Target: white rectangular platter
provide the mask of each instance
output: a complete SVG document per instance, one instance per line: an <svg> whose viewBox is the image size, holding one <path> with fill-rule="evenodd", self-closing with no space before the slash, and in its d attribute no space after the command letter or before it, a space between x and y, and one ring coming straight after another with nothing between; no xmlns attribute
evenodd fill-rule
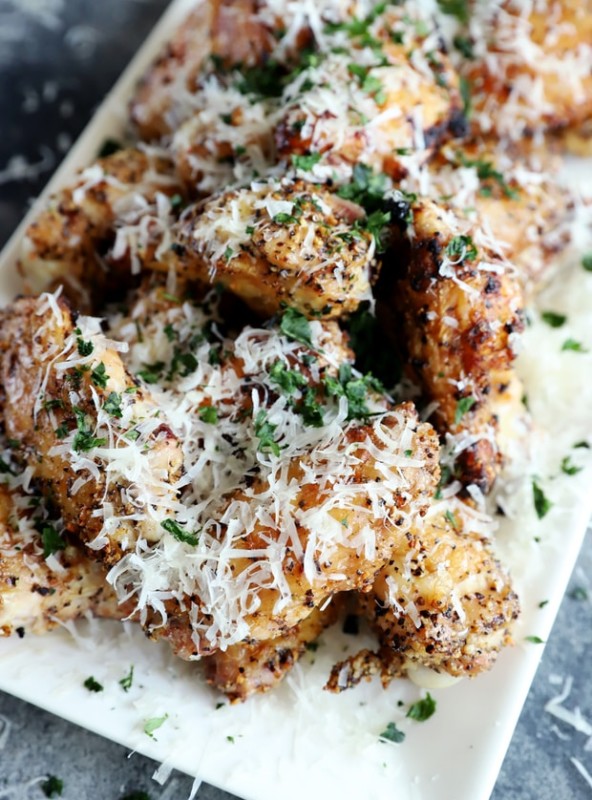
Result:
<svg viewBox="0 0 592 800"><path fill-rule="evenodd" d="M592 349L592 273L583 272L579 263L581 252L592 247L583 225L582 234L558 279L541 295L540 306L569 314L569 325L555 332L535 320L525 335L524 352L519 361L533 417L531 444L507 489L507 517L497 536L500 557L511 568L524 611L516 633L516 646L505 651L491 673L436 692L437 713L421 725L405 719L405 706L420 696L420 689L403 680L385 690L373 682L336 697L321 690L333 662L366 645L364 638L329 632L317 652L308 654L278 690L240 706L216 708L219 698L200 680L199 667L173 658L166 646L151 645L133 625L90 622L40 638L0 640L0 688L126 746L250 800L293 800L360 796L368 800L486 800L489 796L543 649L524 640L527 635L547 638L571 573L592 511L592 468L588 450L572 448L592 431L592 353L561 352L561 342L570 335ZM134 83L195 0L176 0L74 147L40 199L67 182L77 168L91 162L105 138L117 135L125 125L126 102ZM0 302L9 302L20 287L14 267L23 227L16 232L0 258ZM532 478L535 473L554 505L544 520L537 520L532 501ZM379 734L391 720L407 733L404 744L380 743ZM584 470L573 477L560 474L559 465L568 453ZM153 739L142 731L147 719L168 715ZM91 674L106 688L101 694L90 694L81 684ZM134 686L125 694L117 683L135 665ZM579 163L574 171L581 182L592 179L592 164Z"/></svg>

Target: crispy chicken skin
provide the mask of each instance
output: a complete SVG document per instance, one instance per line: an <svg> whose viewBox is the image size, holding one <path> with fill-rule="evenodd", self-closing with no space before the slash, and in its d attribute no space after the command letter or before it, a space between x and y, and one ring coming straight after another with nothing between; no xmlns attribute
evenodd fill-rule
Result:
<svg viewBox="0 0 592 800"><path fill-rule="evenodd" d="M387 297L390 304L383 312L392 324L399 325L407 361L428 402L438 404L434 412L435 423L442 433L460 437L462 448L457 457L458 478L465 484L476 484L484 493L490 489L498 472L500 459L495 437L498 404L505 404L504 395L514 379L512 362L515 357L512 336L522 331L522 297L519 284L510 267L484 246L460 230L456 216L430 201L418 201L413 207L413 220L406 236L393 249L382 272L388 278L384 296L379 288L378 297Z"/></svg>
<svg viewBox="0 0 592 800"><path fill-rule="evenodd" d="M420 667L457 677L472 676L491 668L501 648L511 642L511 628L519 612L519 604L508 576L494 556L489 539L471 531L471 515L462 503L443 501L435 504L421 524L405 537L400 537L387 565L379 574L370 593L358 594L359 611L366 617L377 634L381 648L378 654L360 654L334 668L327 687L338 692L379 671L385 684L395 674L412 674Z"/></svg>
<svg viewBox="0 0 592 800"><path fill-rule="evenodd" d="M472 124L477 133L519 140L525 134L580 124L592 116L592 6L589 0L541 0L525 3L514 0L477 0L473 5L467 32L472 44L473 57L464 61L458 68L470 83L473 109Z"/></svg>
<svg viewBox="0 0 592 800"><path fill-rule="evenodd" d="M119 355L98 332L83 340L84 331L79 328L66 301L45 295L40 298L22 298L0 313L0 373L2 422L7 436L19 442L18 455L24 465L30 466L41 490L52 501L63 518L66 529L90 545L102 531L106 506L115 521L96 553L108 563L116 562L125 550L133 546L139 530L150 541L162 536L156 512L137 525L134 520L135 504L145 504L147 508L166 508L174 498L172 486L182 464L178 443L145 390L137 386L126 371ZM145 443L145 450L135 466L123 465L120 473L112 462L119 448L130 448L129 430L135 431L133 442ZM103 447L105 451L104 464L95 456ZM83 326L85 318L78 318L78 324Z"/></svg>
<svg viewBox="0 0 592 800"><path fill-rule="evenodd" d="M121 151L99 160L93 165L82 171L75 182L51 198L46 207L28 229L23 240L19 267L28 292L54 291L60 285L79 310L90 310L105 289L108 276L100 257L100 249L113 243L116 225L133 221L155 202L157 194L173 195L179 191L179 183L173 175L173 165L166 155L151 155L140 150L132 149Z"/></svg>
<svg viewBox="0 0 592 800"><path fill-rule="evenodd" d="M269 640L235 645L230 647L225 651L219 651L203 660L206 680L214 688L224 693L232 703L244 701L253 695L271 690L281 681L324 630L336 621L339 610L339 604L335 599L323 610L316 608L304 620L284 634Z"/></svg>
<svg viewBox="0 0 592 800"><path fill-rule="evenodd" d="M271 18L266 25L255 13L262 4L256 0L205 0L179 27L176 33L142 79L130 104L130 117L140 138L148 141L160 138L172 132L191 111L193 95L199 90L200 80L216 70L216 65L226 70L238 65L250 67L262 61L277 43L273 29L281 27L281 21ZM180 96L181 102L175 102Z"/></svg>
<svg viewBox="0 0 592 800"><path fill-rule="evenodd" d="M452 208L457 215L477 223L490 235L490 245L516 267L518 277L525 293L530 296L544 285L554 258L569 241L568 232L573 210L573 200L568 190L552 178L557 164L546 153L532 152L516 152L516 148L505 146L501 148L490 140L460 142L444 145L427 167L429 179L423 174L414 180L411 176L404 182L406 190L419 194L424 194L439 203Z"/></svg>
<svg viewBox="0 0 592 800"><path fill-rule="evenodd" d="M230 191L212 198L202 207L198 205L187 209L172 230L173 245L159 256L160 234L149 247L136 255L147 269L166 272L173 269L179 279L221 285L232 292L263 317L271 317L287 304L309 317L330 319L355 311L361 301L370 298L370 285L375 269L375 247L373 237L357 225L364 217L364 211L355 204L340 198L321 187L300 181L272 182Z"/></svg>
<svg viewBox="0 0 592 800"><path fill-rule="evenodd" d="M51 569L45 559L40 535L33 529L27 538L19 532L19 520L30 514L31 509L26 507L28 498L5 485L0 485L0 636L47 633L61 623L81 617L90 612L95 616L117 618L125 617L125 610L119 607L114 593L105 579L105 570L76 547L65 543L59 557L63 570ZM17 496L24 502L18 504L14 503Z"/></svg>
<svg viewBox="0 0 592 800"><path fill-rule="evenodd" d="M232 560L232 573L238 587L252 587L258 599L254 610L246 615L250 638L257 641L283 636L329 598L340 592L365 589L371 585L377 572L386 561L397 538L409 523L410 515L422 513L434 493L439 476L437 438L431 426L419 423L412 404L404 404L382 417L379 428L368 425L351 425L338 444L338 457L323 487L319 487L326 465L306 456L289 463L287 479L299 488L290 503L299 542L298 547L288 544L284 549L281 568L289 593L283 601L278 587L258 587L256 581L257 568L266 569L265 559L259 553L282 536L281 528L255 521L254 529L249 535L234 542L235 551L244 552L244 558L237 555ZM177 602L168 606L169 623L153 630L153 638L167 638L175 652L183 658L191 658L217 649L206 641L195 642L187 612L180 612ZM412 442L413 460L418 466L400 467L401 487L393 493L388 504L381 504L381 517L371 511L374 485L388 479L388 460L397 457L397 442L402 426L409 424L415 429ZM255 481L248 494L239 490L228 504L246 501L255 520L268 500L268 487L264 481ZM359 490L342 503L332 501L333 492L340 484L339 463L354 470L348 480L355 487L368 487L366 491ZM313 535L321 537L315 549L313 580L307 572L305 557L309 540ZM359 544L367 527L373 530L373 546L370 553Z"/></svg>
<svg viewBox="0 0 592 800"><path fill-rule="evenodd" d="M325 29L324 54L303 70L299 70L285 88L282 100L282 117L276 127L275 137L278 153L284 157L313 153L320 154L327 167L363 162L398 179L406 172L400 155L419 150L425 161L442 140L464 133L465 127L457 76L442 45L442 40L433 20L411 5L381 4L370 11L364 20L349 18L347 22L330 25Z"/></svg>

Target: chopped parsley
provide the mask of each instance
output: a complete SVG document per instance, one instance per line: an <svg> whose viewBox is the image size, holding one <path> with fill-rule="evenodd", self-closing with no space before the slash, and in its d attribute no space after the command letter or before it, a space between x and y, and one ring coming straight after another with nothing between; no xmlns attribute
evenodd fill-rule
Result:
<svg viewBox="0 0 592 800"><path fill-rule="evenodd" d="M427 721L436 711L436 701L428 692L425 698L421 699L410 706L407 712L406 717L419 722Z"/></svg>
<svg viewBox="0 0 592 800"><path fill-rule="evenodd" d="M302 373L292 370L281 360L276 360L269 370L270 381L279 386L283 393L289 396L299 389L307 385L307 379Z"/></svg>
<svg viewBox="0 0 592 800"><path fill-rule="evenodd" d="M302 313L293 308L289 307L284 312L280 324L280 330L286 337L312 347L312 334L309 321Z"/></svg>
<svg viewBox="0 0 592 800"><path fill-rule="evenodd" d="M545 311L541 313L541 319L551 327L554 328L558 328L564 325L567 320L567 316L563 314L558 313L551 311Z"/></svg>
<svg viewBox="0 0 592 800"><path fill-rule="evenodd" d="M461 76L459 82L459 87L461 96L463 103L463 112L466 118L470 117L472 110L471 83L465 76Z"/></svg>
<svg viewBox="0 0 592 800"><path fill-rule="evenodd" d="M235 743L235 739L234 736L230 735L228 735L227 734L226 739L229 743Z"/></svg>
<svg viewBox="0 0 592 800"><path fill-rule="evenodd" d="M478 251L470 236L462 235L457 235L452 238L445 249L445 253L450 259L458 261L474 261L478 255Z"/></svg>
<svg viewBox="0 0 592 800"><path fill-rule="evenodd" d="M592 253L586 253L582 258L582 267L587 271L592 272Z"/></svg>
<svg viewBox="0 0 592 800"><path fill-rule="evenodd" d="M133 684L134 671L134 667L135 666L131 665L129 673L119 680L119 683L123 690L126 694L131 688Z"/></svg>
<svg viewBox="0 0 592 800"><path fill-rule="evenodd" d="M285 77L285 68L275 60L268 60L265 64L242 69L240 79L236 84L236 88L243 94L253 95L258 98L262 98L279 97L282 93L284 87Z"/></svg>
<svg viewBox="0 0 592 800"><path fill-rule="evenodd" d="M383 105L386 101L386 94L382 82L374 75L369 74L372 67L368 66L363 66L355 63L348 64L348 72L357 78L361 89L372 97L378 105Z"/></svg>
<svg viewBox="0 0 592 800"><path fill-rule="evenodd" d="M62 795L64 785L63 781L54 775L48 775L47 779L41 783L41 788L46 797L51 798Z"/></svg>
<svg viewBox="0 0 592 800"><path fill-rule="evenodd" d="M340 197L350 200L364 207L368 213L382 208L385 193L387 189L387 176L383 173L375 173L370 166L360 163L354 166L352 174L352 181L340 187L337 192Z"/></svg>
<svg viewBox="0 0 592 800"><path fill-rule="evenodd" d="M63 439L69 434L69 430L66 424L62 423L55 429L54 433L58 439Z"/></svg>
<svg viewBox="0 0 592 800"><path fill-rule="evenodd" d="M451 510L447 509L445 513L445 518L449 523L455 531L458 530L458 523L455 516Z"/></svg>
<svg viewBox="0 0 592 800"><path fill-rule="evenodd" d="M324 423L322 408L316 399L314 390L310 388L305 392L303 401L298 408L298 410L302 417L304 424L311 427L322 427Z"/></svg>
<svg viewBox="0 0 592 800"><path fill-rule="evenodd" d="M391 212L376 210L366 217L364 221L358 224L358 226L368 231L373 237L375 241L377 252L381 253L384 252L384 245L383 236L386 228L391 221Z"/></svg>
<svg viewBox="0 0 592 800"><path fill-rule="evenodd" d="M151 718L146 721L143 728L144 732L145 733L152 738L154 738L154 732L160 728L164 724L168 718L168 714L163 715L165 716Z"/></svg>
<svg viewBox="0 0 592 800"><path fill-rule="evenodd" d="M217 409L213 406L204 406L199 409L199 416L202 421L208 424L216 424L218 421L218 414Z"/></svg>
<svg viewBox="0 0 592 800"><path fill-rule="evenodd" d="M546 496L536 480L533 479L532 483L533 497L533 501L536 513L538 518L541 519L545 517L552 507L553 503Z"/></svg>
<svg viewBox="0 0 592 800"><path fill-rule="evenodd" d="M479 180L484 182L488 181L492 181L497 183L506 197L510 199L516 199L519 195L518 190L509 186L502 173L496 170L492 162L481 159L473 159L466 157L462 151L458 151L457 157L461 165L467 167L476 169ZM490 192L481 191L484 196L489 196Z"/></svg>
<svg viewBox="0 0 592 800"><path fill-rule="evenodd" d="M524 637L526 642L527 641L534 644L543 644L544 640L539 637L535 635L530 635L532 636L528 636Z"/></svg>
<svg viewBox="0 0 592 800"><path fill-rule="evenodd" d="M106 372L106 368L104 363L100 362L91 372L91 381L99 388L106 388L107 383L109 376Z"/></svg>
<svg viewBox="0 0 592 800"><path fill-rule="evenodd" d="M234 252L232 248L229 246L227 246L224 252L222 257L225 262L228 262L232 257Z"/></svg>
<svg viewBox="0 0 592 800"><path fill-rule="evenodd" d="M571 462L571 456L568 455L562 459L561 464L561 471L566 474L572 476L582 471L584 467L579 467L575 465Z"/></svg>
<svg viewBox="0 0 592 800"><path fill-rule="evenodd" d="M89 428L85 413L80 407L72 407L76 417L77 431L72 443L72 447L75 452L88 452L96 447L104 446L107 442L106 437L95 437L93 432Z"/></svg>
<svg viewBox="0 0 592 800"><path fill-rule="evenodd" d="M476 402L475 398L471 396L459 398L455 412L455 424L459 424L462 419L469 410L474 406Z"/></svg>
<svg viewBox="0 0 592 800"><path fill-rule="evenodd" d="M453 43L456 49L466 58L470 60L474 58L473 42L471 38L466 36L459 35L455 35L453 39Z"/></svg>
<svg viewBox="0 0 592 800"><path fill-rule="evenodd" d="M563 344L561 348L562 351L571 351L579 353L588 353L588 348L584 347L582 343L572 338L568 338Z"/></svg>
<svg viewBox="0 0 592 800"><path fill-rule="evenodd" d="M321 160L321 153L312 153L309 155L292 155L291 158L293 166L298 169L308 172L312 170L315 165Z"/></svg>
<svg viewBox="0 0 592 800"><path fill-rule="evenodd" d="M123 148L123 144L117 140L111 138L107 138L102 145L97 154L98 159L105 158L114 154L122 150Z"/></svg>
<svg viewBox="0 0 592 800"><path fill-rule="evenodd" d="M104 691L104 687L91 676L84 681L84 687L89 691L94 693L98 693Z"/></svg>
<svg viewBox="0 0 592 800"><path fill-rule="evenodd" d="M437 0L440 9L445 15L453 16L461 22L468 23L470 14L468 0Z"/></svg>
<svg viewBox="0 0 592 800"><path fill-rule="evenodd" d="M277 224L283 225L298 224L299 222L298 216L290 214L283 212L281 212L273 216L273 222Z"/></svg>
<svg viewBox="0 0 592 800"><path fill-rule="evenodd" d="M110 392L103 406L104 411L113 417L118 418L122 417L121 403L122 399L121 394L114 392Z"/></svg>
<svg viewBox="0 0 592 800"><path fill-rule="evenodd" d="M199 543L199 537L192 533L187 532L181 525L174 520L169 518L160 523L161 527L179 541L190 545L195 546Z"/></svg>
<svg viewBox="0 0 592 800"><path fill-rule="evenodd" d="M177 334L172 324L168 323L164 328L164 332L167 339L170 342L174 341L177 336Z"/></svg>
<svg viewBox="0 0 592 800"><path fill-rule="evenodd" d="M270 452L277 457L280 455L280 446L275 440L274 436L277 426L268 421L265 411L262 408L258 413L254 423L254 430L255 434L259 440L258 450L263 453Z"/></svg>
<svg viewBox="0 0 592 800"><path fill-rule="evenodd" d="M340 366L337 378L329 375L324 377L325 388L328 395L336 397L344 396L348 403L348 420L358 419L367 420L372 414L366 405L367 395L369 390L382 393L384 389L380 381L369 374L358 377L353 377L351 365L345 363Z"/></svg>
<svg viewBox="0 0 592 800"><path fill-rule="evenodd" d="M79 335L76 340L78 352L82 357L86 357L92 354L94 347L93 342L83 340Z"/></svg>
<svg viewBox="0 0 592 800"><path fill-rule="evenodd" d="M574 448L581 448L590 449L590 444L586 441L581 441L573 445Z"/></svg>
<svg viewBox="0 0 592 800"><path fill-rule="evenodd" d="M64 404L61 399L49 399L44 402L43 405L44 410L53 410L57 408L63 408Z"/></svg>
<svg viewBox="0 0 592 800"><path fill-rule="evenodd" d="M4 459L0 457L0 474L13 474L13 472L10 466Z"/></svg>
<svg viewBox="0 0 592 800"><path fill-rule="evenodd" d="M541 609L548 605L549 601L548 599L547 599L540 602L539 601L538 607Z"/></svg>
<svg viewBox="0 0 592 800"><path fill-rule="evenodd" d="M589 599L589 595L587 590L581 586L577 586L571 591L569 595L572 599L580 601L585 601Z"/></svg>
<svg viewBox="0 0 592 800"><path fill-rule="evenodd" d="M405 740L406 734L402 731L398 729L397 725L393 722L389 722L386 727L379 735L379 739L383 741L387 741L395 743L401 743Z"/></svg>
<svg viewBox="0 0 592 800"><path fill-rule="evenodd" d="M157 383L165 366L164 362L156 362L152 364L144 364L142 370L138 371L137 375L147 384L153 384Z"/></svg>
<svg viewBox="0 0 592 800"><path fill-rule="evenodd" d="M43 525L41 532L41 539L43 547L43 553L45 559L59 551L65 549L66 543L52 525Z"/></svg>

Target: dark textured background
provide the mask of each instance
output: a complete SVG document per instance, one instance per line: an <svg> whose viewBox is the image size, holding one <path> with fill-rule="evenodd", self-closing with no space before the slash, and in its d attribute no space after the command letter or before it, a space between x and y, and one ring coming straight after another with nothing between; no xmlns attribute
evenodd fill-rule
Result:
<svg viewBox="0 0 592 800"><path fill-rule="evenodd" d="M0 243L7 238L85 123L167 5L165 0L0 0ZM575 800L592 796L592 790L569 759L575 756L592 774L592 750L586 750L586 736L545 713L544 704L559 692L555 677L573 675L574 685L567 707L579 705L585 718L592 721L592 602L574 589L589 589L592 572L592 542L588 537L505 761L491 800ZM150 780L156 764L122 748L0 692L0 715L11 722L10 734L3 746L0 721L0 798L43 798L38 784L25 791L20 788L34 778L51 772L63 778L65 800L118 800L131 791L145 790L153 800L184 800L189 796L192 780L174 773L163 788ZM203 785L198 794L199 800L225 800L231 796Z"/></svg>

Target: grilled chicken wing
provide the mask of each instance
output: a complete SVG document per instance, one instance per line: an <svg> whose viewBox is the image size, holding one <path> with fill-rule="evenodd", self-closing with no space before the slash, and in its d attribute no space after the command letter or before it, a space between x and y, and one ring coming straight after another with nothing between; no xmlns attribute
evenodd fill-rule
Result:
<svg viewBox="0 0 592 800"><path fill-rule="evenodd" d="M282 97L283 116L276 128L276 143L281 156L313 155L320 163L314 174L331 177L341 165L363 162L396 178L406 172L400 157L416 151L424 161L439 143L452 135L462 135L465 128L457 76L451 66L433 19L414 5L378 4L367 7L366 15L328 24L320 42L320 52L288 82Z"/></svg>
<svg viewBox="0 0 592 800"><path fill-rule="evenodd" d="M172 245L164 250L159 230L150 247L125 253L126 260L138 257L147 269L166 272L174 271L179 279L221 285L234 293L262 316L272 317L286 304L311 317L333 318L351 312L364 300L370 298L370 285L375 267L375 246L373 236L361 226L365 214L359 206L335 196L323 188L302 182L265 181L248 188L229 191L211 199L203 206L194 206L186 210L179 222L171 228Z"/></svg>
<svg viewBox="0 0 592 800"><path fill-rule="evenodd" d="M527 134L581 123L592 116L592 6L589 0L540 0L524 4L516 0L478 0L473 3L467 29L463 33L470 46L469 57L458 67L471 86L472 122L476 133L518 140Z"/></svg>
<svg viewBox="0 0 592 800"><path fill-rule="evenodd" d="M19 459L30 468L42 491L57 507L67 529L83 540L107 562L117 561L123 551L131 549L140 534L149 542L162 537L160 521L176 498L172 486L182 465L178 443L147 392L130 378L116 349L102 335L98 319L80 317L75 321L67 302L50 294L37 299L24 297L0 313L0 355L1 415L7 437L19 442Z"/></svg>
<svg viewBox="0 0 592 800"><path fill-rule="evenodd" d="M268 691L273 688L281 681L324 630L336 621L339 610L339 604L335 599L323 610L315 609L299 624L284 634L273 639L252 643L245 643L232 646L225 651L219 651L204 659L204 664L206 680L211 686L225 694L233 702L244 701L254 694Z"/></svg>
<svg viewBox="0 0 592 800"><path fill-rule="evenodd" d="M120 618L126 615L126 610L119 607L114 592L106 582L104 568L90 559L79 549L64 541L49 521L31 518L30 497L18 490L0 484L0 636L8 636L15 633L22 637L27 633L42 634L54 628L61 623L81 617L88 613L101 617ZM59 547L59 559L50 564L45 557L42 536L51 537L52 547Z"/></svg>
<svg viewBox="0 0 592 800"><path fill-rule="evenodd" d="M511 642L511 628L519 612L518 600L508 576L494 556L489 539L473 530L479 516L461 502L442 501L434 504L427 516L407 537L400 537L387 566L379 573L371 593L358 595L359 611L369 620L379 639L381 650L376 654L363 653L337 665L332 672L327 688L339 691L379 672L386 684L391 677L403 674L422 676L424 668L456 677L472 676L490 668L502 647Z"/></svg>
<svg viewBox="0 0 592 800"><path fill-rule="evenodd" d="M516 380L512 368L516 335L522 330L522 299L519 284L510 267L488 248L477 228L462 224L454 214L427 200L414 203L412 222L405 237L389 256L391 263L382 270L390 286L378 295L389 297L383 313L391 324L400 325L408 363L428 402L435 404L434 419L442 433L450 434L457 461L458 478L466 485L475 484L485 493L491 488L499 468L499 451L496 440L498 406L505 406L509 388Z"/></svg>
<svg viewBox="0 0 592 800"><path fill-rule="evenodd" d="M216 80L215 75L240 65L247 70L261 63L278 43L274 33L283 28L283 21L257 0L205 0L187 18L141 81L130 105L131 119L141 139L149 141L160 138L177 129L180 123L190 115L192 110L207 107L203 94L207 95L208 81ZM268 13L256 13L262 10Z"/></svg>
<svg viewBox="0 0 592 800"><path fill-rule="evenodd" d="M47 207L29 227L23 241L20 262L20 268L28 291L35 293L56 289L60 284L79 309L89 310L95 305L107 279L107 273L101 259L100 249L114 243L115 251L121 246L116 237L115 228L120 225L140 243L146 232L134 227L141 218L146 229L147 212L158 218L158 212L168 220L171 205L167 197L179 192L179 184L173 173L172 161L164 154L155 155L139 150L124 150L100 160L81 172L76 182L51 198Z"/></svg>
<svg viewBox="0 0 592 800"><path fill-rule="evenodd" d="M488 235L488 246L514 265L525 292L531 294L541 287L548 275L554 256L568 243L573 201L568 191L553 179L554 163L547 157L543 164L538 152L516 154L507 146L502 149L487 141L446 144L434 159L418 174L408 177L402 184L407 191L426 196L453 209L456 214L478 224Z"/></svg>

